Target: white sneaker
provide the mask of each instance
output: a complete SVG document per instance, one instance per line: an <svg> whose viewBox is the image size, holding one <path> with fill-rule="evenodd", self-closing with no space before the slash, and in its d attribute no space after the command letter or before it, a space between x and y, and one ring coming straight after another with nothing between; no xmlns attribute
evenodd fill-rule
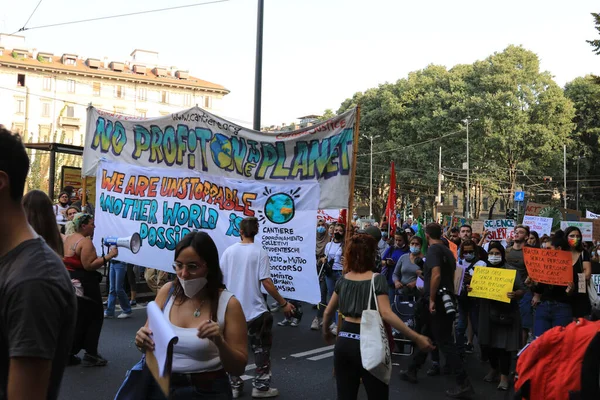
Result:
<svg viewBox="0 0 600 400"><path fill-rule="evenodd" d="M241 397L243 393L243 389L241 388L236 388L232 387L232 394L234 399L240 398Z"/></svg>
<svg viewBox="0 0 600 400"><path fill-rule="evenodd" d="M125 313L123 312L119 314L117 318L120 319L125 319L130 318L132 317L132 313Z"/></svg>
<svg viewBox="0 0 600 400"><path fill-rule="evenodd" d="M270 398L275 397L279 395L279 393L278 389L274 388L268 388L270 389L264 391L253 388L252 393L252 397L255 398Z"/></svg>
<svg viewBox="0 0 600 400"><path fill-rule="evenodd" d="M301 321L297 318L292 318L291 320L291 324L289 324L293 327L298 327L300 322Z"/></svg>
<svg viewBox="0 0 600 400"><path fill-rule="evenodd" d="M312 322L310 328L312 330L319 330L320 322L318 318L319 317L315 317Z"/></svg>
<svg viewBox="0 0 600 400"><path fill-rule="evenodd" d="M330 331L333 335L337 336L337 332L338 328L336 324L334 323L333 322L330 326Z"/></svg>
<svg viewBox="0 0 600 400"><path fill-rule="evenodd" d="M287 318L285 318L285 319L277 323L278 326L287 326L291 325L291 320Z"/></svg>

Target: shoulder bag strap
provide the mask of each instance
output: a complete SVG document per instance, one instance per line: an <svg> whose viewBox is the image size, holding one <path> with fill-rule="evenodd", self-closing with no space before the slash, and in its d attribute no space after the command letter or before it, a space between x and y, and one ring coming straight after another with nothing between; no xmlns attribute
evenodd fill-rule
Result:
<svg viewBox="0 0 600 400"><path fill-rule="evenodd" d="M378 307L377 298L375 292L375 287L374 280L376 275L380 275L376 273L373 273L371 280L371 282L369 294L369 298L367 308L367 310L371 311L372 297L374 293L375 295L376 310L379 311Z"/></svg>
<svg viewBox="0 0 600 400"><path fill-rule="evenodd" d="M170 288L166 299L164 303L161 308L161 311L164 311L165 308L173 294L175 289L175 286L173 282Z"/></svg>

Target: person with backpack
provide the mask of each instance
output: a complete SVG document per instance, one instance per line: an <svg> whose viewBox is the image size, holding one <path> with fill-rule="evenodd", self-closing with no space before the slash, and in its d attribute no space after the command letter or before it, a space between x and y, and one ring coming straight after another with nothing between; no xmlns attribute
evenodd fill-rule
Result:
<svg viewBox="0 0 600 400"><path fill-rule="evenodd" d="M395 268L401 256L408 254L409 250L407 243L408 242L406 233L401 231L397 231L394 236L394 243L383 253L382 260L382 267L381 274L386 277L388 284L388 291L390 299L390 304L393 304L395 296L396 290L394 279Z"/></svg>
<svg viewBox="0 0 600 400"><path fill-rule="evenodd" d="M519 300L526 292L526 288L519 274L516 273L512 291L506 293L506 298L511 299L509 303L485 299L480 299L478 333L479 342L490 363L491 369L484 378L484 382L495 383L499 381L498 390L507 391L510 385L509 381L510 367L513 353L520 349L521 331ZM489 244L487 267L518 270L506 263L506 256L504 247L499 241L494 241ZM471 287L467 285L467 291L471 291Z"/></svg>
<svg viewBox="0 0 600 400"><path fill-rule="evenodd" d="M459 265L464 268L464 276L463 283L458 300L458 321L456 329L456 342L461 354L473 353L474 347L472 340L467 340L466 334L470 321L473 332L473 336L477 336L479 316L479 298L468 297L467 287L470 283L476 266L487 266L486 262L480 260L479 255L478 247L474 241L470 239L466 239L460 244L459 251L460 256Z"/></svg>

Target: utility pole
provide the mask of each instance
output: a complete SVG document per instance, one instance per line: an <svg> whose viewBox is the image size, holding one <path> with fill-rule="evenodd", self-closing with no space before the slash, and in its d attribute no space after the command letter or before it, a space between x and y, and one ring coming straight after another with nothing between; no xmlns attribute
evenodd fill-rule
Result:
<svg viewBox="0 0 600 400"><path fill-rule="evenodd" d="M363 135L362 136L370 140L370 208L369 219L373 219L373 140L381 136L377 135L375 136L371 135L369 136Z"/></svg>
<svg viewBox="0 0 600 400"><path fill-rule="evenodd" d="M263 42L263 34L264 0L258 0L257 25L256 53L255 70L255 81L254 104L254 110L253 129L256 131L260 131L261 119L261 102L262 80L262 64Z"/></svg>
<svg viewBox="0 0 600 400"><path fill-rule="evenodd" d="M466 162L467 178L466 183L467 187L466 212L466 218L470 218L470 213L471 215L470 208L471 210L470 203L470 158L469 154L470 150L469 143L469 126L471 122L477 121L477 119L471 120L469 116L463 121L466 125L466 140L467 144L466 149Z"/></svg>
<svg viewBox="0 0 600 400"><path fill-rule="evenodd" d="M576 188L576 210L579 211L579 197L580 199L579 192L579 182L580 160L585 157L582 156L583 150L579 155L577 159L577 169Z"/></svg>
<svg viewBox="0 0 600 400"><path fill-rule="evenodd" d="M442 193L441 188L443 175L442 177L442 148L440 145L439 149L439 153L438 174L438 193L434 218L437 223L438 217L438 205L441 205L442 201Z"/></svg>
<svg viewBox="0 0 600 400"><path fill-rule="evenodd" d="M564 207L566 210L567 206L567 171L566 164L567 166L566 155L566 145L564 145L564 182L563 197Z"/></svg>

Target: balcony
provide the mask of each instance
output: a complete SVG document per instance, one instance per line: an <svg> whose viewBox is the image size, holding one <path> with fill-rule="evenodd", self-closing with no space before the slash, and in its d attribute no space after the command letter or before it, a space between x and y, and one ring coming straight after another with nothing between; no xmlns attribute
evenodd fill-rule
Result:
<svg viewBox="0 0 600 400"><path fill-rule="evenodd" d="M81 119L79 118L65 116L61 116L59 119L59 124L63 126L71 126L80 127L81 125Z"/></svg>

